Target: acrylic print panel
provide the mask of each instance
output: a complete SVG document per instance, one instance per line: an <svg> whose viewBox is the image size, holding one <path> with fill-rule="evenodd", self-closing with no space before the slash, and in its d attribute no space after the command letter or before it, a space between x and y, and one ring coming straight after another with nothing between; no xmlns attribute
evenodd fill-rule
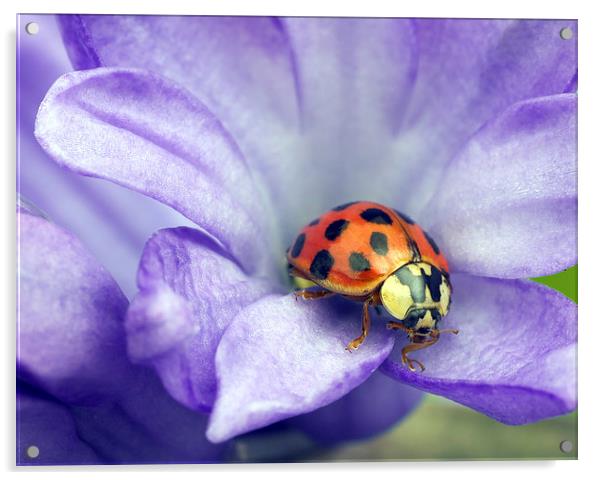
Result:
<svg viewBox="0 0 602 480"><path fill-rule="evenodd" d="M379 19L156 16L22 15L18 17L18 238L17 465L268 462L357 460L577 458L576 326L576 81L577 23L566 20Z"/></svg>

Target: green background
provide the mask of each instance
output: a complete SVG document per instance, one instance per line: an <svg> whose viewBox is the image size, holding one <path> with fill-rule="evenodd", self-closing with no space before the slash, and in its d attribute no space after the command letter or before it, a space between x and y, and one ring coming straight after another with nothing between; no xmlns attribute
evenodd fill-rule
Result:
<svg viewBox="0 0 602 480"><path fill-rule="evenodd" d="M425 401L411 414L397 426L375 439L347 444L323 455L321 459L325 461L362 460L471 459L577 459L577 412L567 415L523 426L508 426L497 422L479 413L440 397L427 395ZM560 291L577 303L577 265L556 275L532 279ZM563 453L558 445L564 440L572 441L573 449L570 453Z"/></svg>

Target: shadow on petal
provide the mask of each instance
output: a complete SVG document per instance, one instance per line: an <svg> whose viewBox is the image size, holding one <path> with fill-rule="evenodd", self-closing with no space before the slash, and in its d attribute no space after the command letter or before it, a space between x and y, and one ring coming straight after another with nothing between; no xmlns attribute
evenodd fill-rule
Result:
<svg viewBox="0 0 602 480"><path fill-rule="evenodd" d="M424 396L420 391L395 381L377 370L363 383L343 397L328 405L306 414L291 419L287 422L297 427L319 443L328 445L340 442L364 439L380 434L393 427L417 407Z"/></svg>
<svg viewBox="0 0 602 480"><path fill-rule="evenodd" d="M71 409L76 420L79 437L86 441L103 459L103 463L112 464L201 463L214 463L222 460L228 444L214 445L204 437L208 419L207 415L192 411L174 400L165 390L153 371L143 368L138 368L136 377L124 389L122 397L114 403L90 407L77 406Z"/></svg>
<svg viewBox="0 0 602 480"><path fill-rule="evenodd" d="M103 463L101 459L89 445L79 437L74 419L68 408L52 399L39 397L33 393L17 389L17 418L16 422L17 438L17 465L26 465L30 466L43 465L75 465L98 464ZM28 450L31 446L35 448L28 455Z"/></svg>

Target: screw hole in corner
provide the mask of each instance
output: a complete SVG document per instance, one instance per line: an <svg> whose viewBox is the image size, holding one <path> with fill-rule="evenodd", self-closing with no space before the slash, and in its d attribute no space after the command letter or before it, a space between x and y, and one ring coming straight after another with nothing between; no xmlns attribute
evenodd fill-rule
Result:
<svg viewBox="0 0 602 480"><path fill-rule="evenodd" d="M38 23L36 22L30 22L25 25L25 30L27 34L32 35L36 35L39 33L40 27Z"/></svg>
<svg viewBox="0 0 602 480"><path fill-rule="evenodd" d="M28 458L33 459L37 458L39 456L40 452L39 448L35 445L32 445L28 447L26 451L26 454Z"/></svg>
<svg viewBox="0 0 602 480"><path fill-rule="evenodd" d="M571 28L569 27L565 27L560 30L560 37L564 40L570 40L573 36L573 32Z"/></svg>
<svg viewBox="0 0 602 480"><path fill-rule="evenodd" d="M563 440L560 444L559 446L560 450L564 453L569 453L573 451L573 445L571 441L567 440Z"/></svg>

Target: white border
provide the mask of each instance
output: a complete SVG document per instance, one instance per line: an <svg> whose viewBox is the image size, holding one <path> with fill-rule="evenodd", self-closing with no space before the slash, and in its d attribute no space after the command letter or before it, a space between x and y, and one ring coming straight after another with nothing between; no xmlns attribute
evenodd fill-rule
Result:
<svg viewBox="0 0 602 480"><path fill-rule="evenodd" d="M602 78L599 58L600 46L600 17L595 10L595 2L564 1L528 2L524 0L491 2L465 0L441 1L413 1L375 0L356 2L295 1L233 0L207 1L173 0L134 2L127 3L122 0L87 1L39 0L23 0L17 3L2 2L0 18L4 42L1 80L3 107L1 141L4 151L2 179L2 219L4 227L2 255L1 304L5 306L2 358L6 361L0 397L3 403L1 464L11 477L14 473L14 401L6 400L14 398L14 349L15 281L14 196L15 161L14 78L16 13L136 13L240 15L357 16L548 18L577 18L579 22L579 244L579 318L580 322L579 337L579 461L537 462L445 462L415 463L282 465L114 467L59 469L19 469L23 479L42 473L46 479L61 479L70 474L79 475L83 472L97 477L126 470L132 478L163 477L167 471L176 471L191 478L225 471L261 479L272 474L296 477L323 472L330 476L343 473L346 477L359 478L373 471L378 475L433 476L440 478L481 478L486 472L488 479L506 478L521 471L533 475L545 475L547 479L585 476L600 454L600 411L602 407L599 343L602 339L602 321L599 309L601 259L600 248L600 192L600 166L602 158L600 150L601 124L599 116L602 111L600 93Z"/></svg>
<svg viewBox="0 0 602 480"><path fill-rule="evenodd" d="M332 16L460 17L484 18L491 17L514 18L576 18L578 13L584 7L579 7L579 2L546 1L544 5L522 0L508 0L495 4L468 0L442 1L423 0L419 2L375 0L367 1L332 1L328 2L317 0L294 1L260 0L247 1L241 0L199 1L177 0L162 1L158 0L148 0L143 3L112 0L83 2L76 0L54 0L50 3L39 0L21 0L18 4L18 10L22 13L106 13L155 14L252 15Z"/></svg>

